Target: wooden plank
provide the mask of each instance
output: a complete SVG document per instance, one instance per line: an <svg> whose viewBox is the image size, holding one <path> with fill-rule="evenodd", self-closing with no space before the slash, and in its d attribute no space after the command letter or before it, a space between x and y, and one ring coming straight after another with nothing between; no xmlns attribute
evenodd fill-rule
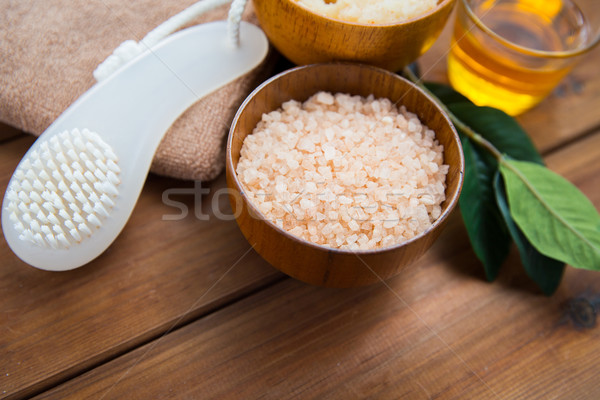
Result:
<svg viewBox="0 0 600 400"><path fill-rule="evenodd" d="M191 190L194 184L150 175L129 224L109 249L96 260L84 267L72 271L58 273L38 270L23 263L11 252L4 239L0 240L0 360L0 398L16 398L25 397L44 389L157 337L166 331L195 319L203 314L275 280L281 276L252 251L234 221L219 221L212 210L213 195L225 185L223 176L210 185L211 195L199 196L201 207L194 208L194 196L190 194L170 197L189 209L189 214L181 220L163 220L164 216L178 214L178 209L163 203L162 196L169 189ZM4 192L11 174L23 154L33 142L33 138L25 137L0 145L0 193ZM227 196L223 193L213 201L226 214L230 212ZM208 221L197 220L193 210L199 210L210 216Z"/></svg>
<svg viewBox="0 0 600 400"><path fill-rule="evenodd" d="M600 115L597 111L600 107L600 72L598 66L600 62L600 47L596 47L591 53L586 55L557 89L545 100L538 106L518 117L518 121L531 136L538 149L543 152L557 147L572 140L585 133L600 127ZM452 15L437 43L419 60L424 80L434 81L447 83L446 66L446 57L450 47L450 39L454 20Z"/></svg>
<svg viewBox="0 0 600 400"><path fill-rule="evenodd" d="M600 395L597 379L600 362L600 329L590 313L587 328L575 323L600 299L600 273L568 268L558 292L550 298L540 295L522 269L516 253L512 253L496 283L484 282L482 270L470 248L459 215L455 215L441 238L424 258L387 283L360 289L335 290L309 286L293 280L286 280L204 318L72 380L40 396L45 399L110 398L245 398L301 398L336 399L340 398L415 399L437 398L450 399L598 399ZM548 157L549 166L576 183L596 205L600 207L600 132Z"/></svg>
<svg viewBox="0 0 600 400"><path fill-rule="evenodd" d="M21 135L23 135L23 132L18 129L5 124L1 122L0 123L0 143L1 143L7 140L12 139Z"/></svg>

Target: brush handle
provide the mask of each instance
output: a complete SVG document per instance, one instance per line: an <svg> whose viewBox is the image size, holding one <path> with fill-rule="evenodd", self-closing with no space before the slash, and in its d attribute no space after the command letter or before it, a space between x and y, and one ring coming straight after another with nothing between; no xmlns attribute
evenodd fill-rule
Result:
<svg viewBox="0 0 600 400"><path fill-rule="evenodd" d="M70 106L39 138L25 156L24 160L39 150L41 145L62 132L86 128L96 133L114 150L121 170L119 192L115 205L105 223L91 237L68 249L54 249L39 247L20 239L5 210L7 206L6 197L3 204L2 223L3 231L10 247L24 261L40 269L63 270L75 268L89 262L103 252L117 236L127 221L140 194L156 149L171 124L191 105L208 94L254 69L265 58L268 48L268 42L262 31L254 25L242 22L241 29L242 40L239 48L230 43L227 34L227 23L221 21L196 26L176 33L130 62L110 77L94 86Z"/></svg>

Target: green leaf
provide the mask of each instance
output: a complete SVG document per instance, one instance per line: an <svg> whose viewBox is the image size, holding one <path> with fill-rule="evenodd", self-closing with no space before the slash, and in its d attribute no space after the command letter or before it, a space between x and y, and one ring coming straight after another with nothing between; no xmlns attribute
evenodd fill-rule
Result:
<svg viewBox="0 0 600 400"><path fill-rule="evenodd" d="M449 105L455 103L464 103L473 104L469 99L453 89L450 86L438 83L430 82L426 82L425 87L435 95L440 101L446 105Z"/></svg>
<svg viewBox="0 0 600 400"><path fill-rule="evenodd" d="M464 96L447 85L432 82L428 82L424 85L460 120L494 145L497 149L515 159L534 162L543 165L544 161L527 134L513 117L500 110L494 108L477 106Z"/></svg>
<svg viewBox="0 0 600 400"><path fill-rule="evenodd" d="M517 122L517 121L502 111L488 107L479 107L471 104L463 103L448 104L449 110L459 119L494 145L500 152L508 155L512 158L519 160L532 162L544 165L543 159L531 141L528 135Z"/></svg>
<svg viewBox="0 0 600 400"><path fill-rule="evenodd" d="M544 167L533 163L503 159L499 166L504 180L512 217L527 238L539 252L549 257L568 263L574 267L592 270L600 270L600 216L592 203L571 183Z"/></svg>
<svg viewBox="0 0 600 400"><path fill-rule="evenodd" d="M494 181L495 191L497 203L502 216L507 226L509 233L516 244L519 251L522 263L528 275L540 288L546 295L550 295L554 293L559 286L565 267L564 263L545 256L536 250L515 223L510 213L503 180L499 172L497 172Z"/></svg>
<svg viewBox="0 0 600 400"><path fill-rule="evenodd" d="M493 179L497 170L487 162L478 149L471 145L469 139L461 137L465 160L465 173L463 187L459 202L462 216L473 248L477 256L484 264L487 280L492 281L497 277L499 270L509 251L510 238L496 204L493 185Z"/></svg>

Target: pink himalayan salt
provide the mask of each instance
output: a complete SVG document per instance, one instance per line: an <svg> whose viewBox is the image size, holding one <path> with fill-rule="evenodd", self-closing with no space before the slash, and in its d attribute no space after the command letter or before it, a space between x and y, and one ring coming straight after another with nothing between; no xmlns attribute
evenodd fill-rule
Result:
<svg viewBox="0 0 600 400"><path fill-rule="evenodd" d="M289 233L307 241L333 248L356 250L367 250L396 245L414 237L428 229L441 213L441 204L445 199L445 181L449 166L443 164L443 146L438 143L434 132L422 124L416 115L386 99L319 92L303 103L293 100L284 103L280 109L264 115L251 135L247 136L243 144L237 170L238 177L249 199L264 216Z"/></svg>

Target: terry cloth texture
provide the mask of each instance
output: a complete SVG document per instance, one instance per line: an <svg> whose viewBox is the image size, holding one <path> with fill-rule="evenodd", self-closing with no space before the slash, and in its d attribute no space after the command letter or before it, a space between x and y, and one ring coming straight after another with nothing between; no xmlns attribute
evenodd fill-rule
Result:
<svg viewBox="0 0 600 400"><path fill-rule="evenodd" d="M120 0L98 0L84 1L58 0L0 0L0 121L35 135L41 134L67 107L94 84L93 71L123 41L130 39L138 41L162 22L193 4L196 0L137 0L129 2ZM158 148L151 169L155 173L176 178L194 180L210 180L217 176L224 168L224 138L237 109L249 92L268 76L272 62L267 61L250 73L201 99L191 107L172 125ZM205 14L189 25L227 19L228 5ZM250 3L244 14L244 20L258 25Z"/></svg>

